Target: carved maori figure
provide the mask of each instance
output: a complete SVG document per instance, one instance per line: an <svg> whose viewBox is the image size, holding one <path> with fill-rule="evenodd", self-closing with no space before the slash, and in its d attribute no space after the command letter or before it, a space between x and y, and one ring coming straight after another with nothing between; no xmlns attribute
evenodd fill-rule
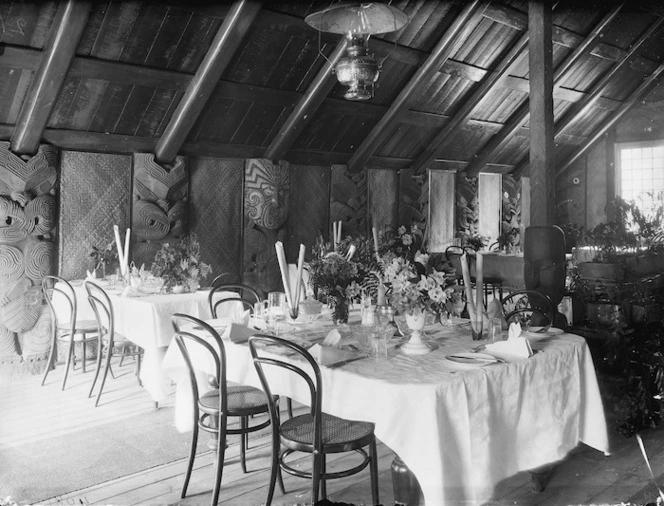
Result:
<svg viewBox="0 0 664 506"><path fill-rule="evenodd" d="M57 149L51 146L40 146L38 153L26 161L12 153L7 142L0 142L0 335L2 343L0 347L0 361L16 361L34 355L44 355L48 352L50 331L50 319L40 298L33 295L39 293L43 276L51 273L54 256L54 247L51 236L52 231L56 224L56 203L54 187L56 180Z"/></svg>
<svg viewBox="0 0 664 506"><path fill-rule="evenodd" d="M276 241L284 241L286 234L284 226L288 214L290 186L289 175L289 165L285 162L276 163L263 159L246 160L245 174L244 208L245 218L245 260L243 282L255 288L263 294L273 291L283 291L280 272L274 246Z"/></svg>
<svg viewBox="0 0 664 506"><path fill-rule="evenodd" d="M161 166L150 153L139 153L134 155L134 203L132 215L132 231L135 242L132 257L136 265L145 264L149 268L162 244L172 238L178 238L188 233L187 205L188 191L188 175L186 158L178 156L170 167Z"/></svg>

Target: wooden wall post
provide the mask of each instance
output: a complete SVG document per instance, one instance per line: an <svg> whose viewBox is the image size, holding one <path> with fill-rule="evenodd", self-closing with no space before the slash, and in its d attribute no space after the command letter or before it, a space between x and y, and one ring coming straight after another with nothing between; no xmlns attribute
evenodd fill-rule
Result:
<svg viewBox="0 0 664 506"><path fill-rule="evenodd" d="M555 188L554 155L553 89L552 38L552 11L550 2L531 0L529 4L528 28L530 35L529 46L530 90L530 165L531 199L531 225L536 226L553 225L555 218L554 192Z"/></svg>

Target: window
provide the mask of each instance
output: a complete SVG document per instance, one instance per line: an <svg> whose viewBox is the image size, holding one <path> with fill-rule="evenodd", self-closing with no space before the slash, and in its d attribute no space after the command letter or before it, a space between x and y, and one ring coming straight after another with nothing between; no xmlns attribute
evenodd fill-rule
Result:
<svg viewBox="0 0 664 506"><path fill-rule="evenodd" d="M662 197L664 193L664 140L647 142L621 143L616 145L616 195L627 201L634 201L645 215L649 215L662 205Z"/></svg>

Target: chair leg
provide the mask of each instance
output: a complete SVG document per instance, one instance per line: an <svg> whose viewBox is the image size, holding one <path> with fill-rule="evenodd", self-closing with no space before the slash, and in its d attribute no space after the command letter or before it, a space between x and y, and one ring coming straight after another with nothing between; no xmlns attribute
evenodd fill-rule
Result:
<svg viewBox="0 0 664 506"><path fill-rule="evenodd" d="M226 431L227 421L225 416L219 418L219 431L217 435L216 461L215 470L215 481L211 506L217 506L223 472L224 463L226 446Z"/></svg>
<svg viewBox="0 0 664 506"><path fill-rule="evenodd" d="M243 473L247 474L246 461L246 433L248 422L248 417L243 415L240 419L240 427L243 432L240 436L240 457L241 465Z"/></svg>
<svg viewBox="0 0 664 506"><path fill-rule="evenodd" d="M194 424L192 434L191 446L187 468L185 475L185 478L180 498L185 498L186 493L191 476L197 448L199 431L198 421L199 415L198 407L196 406L194 410Z"/></svg>
<svg viewBox="0 0 664 506"><path fill-rule="evenodd" d="M279 423L274 421L272 422L272 453L271 466L270 479L266 504L266 506L270 506L274 495L275 483L278 475L282 494L285 494L285 490L281 474L280 459L280 454Z"/></svg>
<svg viewBox="0 0 664 506"><path fill-rule="evenodd" d="M327 499L326 486L326 457L324 452L321 456L321 461L320 484L320 495L323 501Z"/></svg>
<svg viewBox="0 0 664 506"><path fill-rule="evenodd" d="M72 334L69 341L69 346L67 359L65 372L64 374L62 386L62 390L66 389L65 388L69 370L71 365L72 358L74 353L74 340Z"/></svg>
<svg viewBox="0 0 664 506"><path fill-rule="evenodd" d="M318 501L321 472L321 459L322 455L318 455L314 452L312 455L313 462L312 469L312 494L311 501L313 505Z"/></svg>
<svg viewBox="0 0 664 506"><path fill-rule="evenodd" d="M292 401L293 400L289 397L287 397L287 410L289 417L289 418L293 418Z"/></svg>
<svg viewBox="0 0 664 506"><path fill-rule="evenodd" d="M82 347L82 372L86 374L86 361L87 357L86 342L86 336L87 335L83 334Z"/></svg>
<svg viewBox="0 0 664 506"><path fill-rule="evenodd" d="M377 458L377 453L376 442L375 437L371 439L370 448L370 470L371 482L372 500L374 505L380 504L379 501L378 473Z"/></svg>
<svg viewBox="0 0 664 506"><path fill-rule="evenodd" d="M50 371L53 366L53 363L55 354L57 338L57 333L53 332L52 338L52 342L47 362L43 378L41 384L43 386Z"/></svg>
<svg viewBox="0 0 664 506"><path fill-rule="evenodd" d="M91 397L101 369L101 365L104 353L103 348L103 342L98 338L98 349L95 375L89 392L88 397Z"/></svg>
<svg viewBox="0 0 664 506"><path fill-rule="evenodd" d="M107 352L104 371L101 382L99 391L95 403L95 407L97 407L99 402L108 373L110 369L110 364L112 356L112 348L113 347L109 346Z"/></svg>
<svg viewBox="0 0 664 506"><path fill-rule="evenodd" d="M142 357L140 353L136 356L136 368L135 372L137 380L139 387L143 387L142 382L140 378L141 365L141 361Z"/></svg>

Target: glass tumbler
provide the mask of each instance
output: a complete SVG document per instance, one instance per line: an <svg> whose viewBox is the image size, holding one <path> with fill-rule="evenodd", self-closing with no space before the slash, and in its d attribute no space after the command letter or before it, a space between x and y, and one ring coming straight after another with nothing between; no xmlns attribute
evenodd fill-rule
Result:
<svg viewBox="0 0 664 506"><path fill-rule="evenodd" d="M279 335L281 324L285 322L288 311L288 306L286 296L284 292L270 292L267 297L268 305L267 311L268 313L269 322L272 332L277 336Z"/></svg>
<svg viewBox="0 0 664 506"><path fill-rule="evenodd" d="M491 318L489 321L488 338L489 342L497 342L503 340L502 333L502 322L500 318Z"/></svg>

